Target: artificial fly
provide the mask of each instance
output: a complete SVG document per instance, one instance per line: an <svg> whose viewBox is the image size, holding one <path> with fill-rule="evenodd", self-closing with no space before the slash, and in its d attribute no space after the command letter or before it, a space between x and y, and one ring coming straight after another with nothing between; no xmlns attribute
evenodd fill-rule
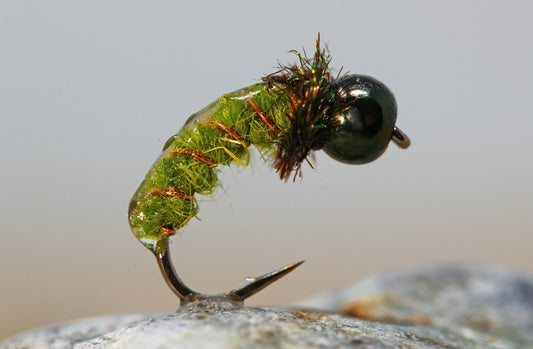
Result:
<svg viewBox="0 0 533 349"><path fill-rule="evenodd" d="M210 195L219 186L218 175L220 165L239 164L246 167L250 158L249 146L253 145L272 162L276 172L283 181L301 176L301 165L313 151L322 149L336 160L351 164L361 164L373 161L383 153L391 140L402 148L407 148L411 141L395 126L397 109L393 94L385 85L372 77L361 75L344 75L332 79L329 68L330 56L321 48L319 37L316 43L316 49L312 58L297 52L298 63L293 65L281 65L278 71L262 78L262 82L225 95L198 112L190 116L181 130L166 142L162 151L131 200L129 208L129 224L136 238L154 254L166 282L183 304L200 299L219 299L238 304L294 269L303 262L290 265L268 274L250 280L244 287L216 295L206 295L192 290L182 282L171 263L168 245L170 237L199 212L195 195Z"/></svg>

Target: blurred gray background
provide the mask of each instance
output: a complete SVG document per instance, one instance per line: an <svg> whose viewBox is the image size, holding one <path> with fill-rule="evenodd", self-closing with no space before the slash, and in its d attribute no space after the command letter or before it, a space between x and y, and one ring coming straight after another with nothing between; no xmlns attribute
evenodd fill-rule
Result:
<svg viewBox="0 0 533 349"><path fill-rule="evenodd" d="M125 212L130 198L161 149L162 143L179 129L187 117L222 94L250 84L275 70L276 62L295 62L288 50L305 48L311 53L318 31L333 55L333 67L377 77L391 87L399 104L398 126L412 138L412 147L404 151L392 145L379 160L367 166L347 166L317 152L317 175L306 166L302 183L282 183L269 167L257 158L252 169L227 169L215 199L202 200L199 218L173 239L173 259L184 281L202 292L223 292L244 283L243 276L258 275L304 258L307 262L298 270L251 299L249 304L286 304L342 286L370 274L398 268L445 262L474 262L500 264L530 273L533 221L532 102L533 62L531 4L523 2L457 1L215 1L201 2L109 0L77 1L18 1L0 2L0 149L1 157L0 206L0 338L37 327L77 318L118 313L176 309L178 301L164 284L151 254L145 251L129 231Z"/></svg>

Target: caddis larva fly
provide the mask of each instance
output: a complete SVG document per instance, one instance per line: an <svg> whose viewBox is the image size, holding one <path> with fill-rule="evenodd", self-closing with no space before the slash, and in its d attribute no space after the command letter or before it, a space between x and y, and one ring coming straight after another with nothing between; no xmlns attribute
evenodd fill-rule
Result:
<svg viewBox="0 0 533 349"><path fill-rule="evenodd" d="M397 109L393 94L385 85L372 77L361 75L344 75L333 79L329 69L330 57L322 47L318 38L313 58L296 52L299 62L290 66L281 65L278 71L262 78L262 82L225 95L190 117L180 131L166 142L162 151L131 200L129 208L129 223L134 234L143 245L154 253L167 283L183 303L196 299L216 297L239 303L300 264L295 264L255 279L243 287L220 295L208 296L192 291L180 279L172 266L168 250L168 239L198 213L198 207L195 195L212 194L219 184L217 175L221 165L239 164L246 165L249 158L249 147L254 146L273 163L273 167L282 181L301 175L301 165L311 152L322 149L330 156L339 161L350 164L363 164L374 160L384 152L391 139L404 149L409 145L409 139L395 126Z"/></svg>

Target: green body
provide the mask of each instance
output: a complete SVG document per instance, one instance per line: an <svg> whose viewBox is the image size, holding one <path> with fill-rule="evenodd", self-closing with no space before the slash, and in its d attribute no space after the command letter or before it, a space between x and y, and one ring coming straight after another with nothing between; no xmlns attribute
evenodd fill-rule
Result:
<svg viewBox="0 0 533 349"><path fill-rule="evenodd" d="M172 188L188 196L196 194L211 195L218 185L218 173L219 169L188 154L177 153L177 149L184 149L201 154L217 165L229 165L233 163L245 164L249 155L247 145L253 145L272 160L280 136L287 133L290 126L290 99L287 93L274 89L268 90L265 84L257 84L223 96L202 110L190 117L181 130L167 141L160 156L155 162L131 200L129 208L129 222L134 234L142 244L156 254L163 252L166 248L169 234L161 228L177 230L184 226L188 221L198 213L198 206L195 198L190 198L149 194L158 190L163 191ZM246 100L251 100L275 125L280 132L277 136L260 117ZM215 121L234 131L243 141L238 141L227 132L208 122Z"/></svg>

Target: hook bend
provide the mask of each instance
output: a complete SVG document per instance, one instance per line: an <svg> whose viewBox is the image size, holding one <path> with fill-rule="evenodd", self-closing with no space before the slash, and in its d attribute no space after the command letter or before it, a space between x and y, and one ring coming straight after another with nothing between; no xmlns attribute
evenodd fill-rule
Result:
<svg viewBox="0 0 533 349"><path fill-rule="evenodd" d="M164 251L156 255L157 262L163 277L165 281L174 294L180 299L180 307L189 303L198 300L218 300L232 303L236 305L242 305L244 300L255 294L287 274L302 264L305 261L300 261L296 263L283 267L272 272L256 277L246 279L248 283L240 287L227 292L213 295L205 294L197 292L188 287L181 279L174 268L171 260L168 243Z"/></svg>

